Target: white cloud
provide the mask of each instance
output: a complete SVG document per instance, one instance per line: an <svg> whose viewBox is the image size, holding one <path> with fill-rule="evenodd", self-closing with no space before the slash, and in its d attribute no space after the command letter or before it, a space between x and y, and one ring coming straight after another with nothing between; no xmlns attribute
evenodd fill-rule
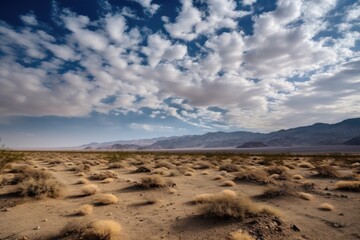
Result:
<svg viewBox="0 0 360 240"><path fill-rule="evenodd" d="M206 10L194 7L192 0L182 0L181 9L173 22L163 16L164 26L169 35L159 30L154 32L142 26L129 25L123 11L110 12L93 20L66 10L58 13L67 33L60 38L39 23L34 24L35 15L23 15L24 27L13 27L0 22L0 62L0 116L87 116L94 111L102 113L144 113L143 108L149 109L151 118L174 117L192 125L208 129L221 128L225 125L229 127L242 127L261 130L289 127L319 121L325 117L332 121L359 115L359 56L358 46L360 35L356 30L358 5L353 5L349 11L336 13L342 21L331 26L327 16L336 7L336 2L331 0L313 1L278 1L276 9L253 17L253 34L247 35L238 28L238 20L247 13L237 10L240 3L230 0L224 1L214 0L203 2ZM171 128L154 125L135 123L129 127L150 131L170 131ZM152 1L141 1L144 7L151 12ZM327 34L329 29L337 34ZM251 4L256 1L247 1L243 3ZM201 35L201 42L197 39Z"/></svg>
<svg viewBox="0 0 360 240"><path fill-rule="evenodd" d="M31 14L26 14L28 15L24 15L20 16L20 19L26 24L35 26L38 25L38 22L35 15Z"/></svg>
<svg viewBox="0 0 360 240"><path fill-rule="evenodd" d="M155 14L160 7L160 5L152 3L152 0L134 0L132 1L138 2L141 6L145 8L147 12L148 12L152 15Z"/></svg>

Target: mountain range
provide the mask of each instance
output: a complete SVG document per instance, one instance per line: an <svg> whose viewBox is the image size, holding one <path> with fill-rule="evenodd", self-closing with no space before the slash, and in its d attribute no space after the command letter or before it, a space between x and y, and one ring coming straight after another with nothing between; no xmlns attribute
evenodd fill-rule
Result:
<svg viewBox="0 0 360 240"><path fill-rule="evenodd" d="M211 132L201 135L187 135L183 136L133 140L127 141L119 141L99 143L92 143L79 146L82 149L166 149L189 148L244 148L267 147L313 146L334 145L360 145L360 118L353 118L334 124L318 123L308 126L294 128L267 133L257 133L244 131L228 132Z"/></svg>

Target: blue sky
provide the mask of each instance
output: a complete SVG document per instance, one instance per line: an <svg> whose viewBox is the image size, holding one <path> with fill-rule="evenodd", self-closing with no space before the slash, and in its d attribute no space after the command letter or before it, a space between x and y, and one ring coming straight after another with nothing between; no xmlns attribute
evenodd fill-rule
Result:
<svg viewBox="0 0 360 240"><path fill-rule="evenodd" d="M39 0L35 1L15 0L0 1L0 136L4 144L11 147L57 147L74 146L95 141L108 141L203 133L211 131L226 131L245 130L265 132L321 122L333 123L350 117L359 117L360 109L360 2L353 0L277 0L181 0L177 1L137 0Z"/></svg>

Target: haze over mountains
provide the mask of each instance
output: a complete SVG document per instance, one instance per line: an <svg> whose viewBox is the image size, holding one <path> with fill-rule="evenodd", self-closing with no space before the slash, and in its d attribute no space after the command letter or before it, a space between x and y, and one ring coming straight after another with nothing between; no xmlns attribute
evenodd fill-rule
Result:
<svg viewBox="0 0 360 240"><path fill-rule="evenodd" d="M148 139L133 140L127 141L119 141L100 143L92 143L80 146L79 148L86 149L166 149L189 148L244 148L267 147L311 146L334 145L360 145L360 118L353 118L334 124L317 123L310 126L299 127L295 128L267 133L258 133L242 131L230 132L211 132L201 135L190 135L175 137L167 137Z"/></svg>

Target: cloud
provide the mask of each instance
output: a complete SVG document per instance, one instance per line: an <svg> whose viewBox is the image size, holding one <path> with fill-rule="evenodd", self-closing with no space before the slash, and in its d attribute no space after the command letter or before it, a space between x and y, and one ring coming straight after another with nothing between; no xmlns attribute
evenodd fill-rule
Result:
<svg viewBox="0 0 360 240"><path fill-rule="evenodd" d="M183 131L184 129L179 128L175 128L170 126L154 125L148 124L130 123L132 124L129 124L129 127L135 130L142 130L150 132L156 131L165 132Z"/></svg>
<svg viewBox="0 0 360 240"><path fill-rule="evenodd" d="M156 13L160 7L160 5L153 3L152 4L152 0L132 0L139 3L146 11L147 12L151 14L152 15Z"/></svg>
<svg viewBox="0 0 360 240"><path fill-rule="evenodd" d="M35 26L38 25L38 22L35 15L31 14L26 14L28 15L24 15L20 16L20 19L26 24Z"/></svg>
<svg viewBox="0 0 360 240"><path fill-rule="evenodd" d="M159 17L158 21L165 20L160 29L150 29L144 24L136 25L122 9L115 10L108 6L107 12L94 19L60 8L54 12L59 24L55 26L64 34L58 35L53 29L38 22L34 14L22 15L23 26L12 26L0 21L0 116L46 116L85 117L94 112L109 114L129 113L148 114L152 119L174 117L189 124L209 130L237 127L261 130L290 127L328 119L332 121L359 115L360 111L357 105L359 101L359 43L360 35L356 29L358 4L349 5L344 12L333 0L311 1L278 1L275 10L252 15L252 35L242 32L239 20L244 16L252 13L241 10L241 4L231 0L224 1L214 0L203 2L203 8L189 0L182 0L180 9L175 18ZM171 131L169 127L136 123L129 127L150 131ZM152 1L138 1L155 17L155 12ZM341 21L336 24L332 23L334 13ZM256 1L247 1L243 4L251 4Z"/></svg>

